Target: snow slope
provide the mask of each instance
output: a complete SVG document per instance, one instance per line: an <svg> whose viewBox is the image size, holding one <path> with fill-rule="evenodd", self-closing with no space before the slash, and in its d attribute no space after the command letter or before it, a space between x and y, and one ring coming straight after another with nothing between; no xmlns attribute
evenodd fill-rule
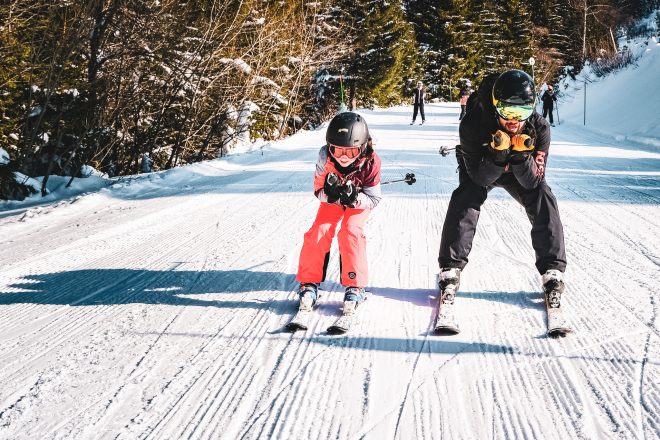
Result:
<svg viewBox="0 0 660 440"><path fill-rule="evenodd" d="M372 296L357 327L348 336L330 336L324 331L337 314L342 296L335 250L317 318L309 331L292 334L280 331L295 309L295 273L303 235L319 206L311 191L313 166L324 131L303 132L256 152L144 176L52 206L0 218L0 439L119 438L325 439L446 438L612 439L657 438L660 434L660 324L658 320L658 277L660 273L660 156L566 124L554 129L547 178L559 202L568 244L567 299L577 333L558 341L545 337L544 313L525 213L503 190L493 190L483 209L470 263L464 273L457 305L462 332L453 338L430 335L439 237L449 198L457 183L455 158L438 156L438 147L456 142L458 105L430 104L427 126L409 126L410 107L363 112L377 138L386 181L414 171L418 183L384 186L384 199L368 221Z"/></svg>
<svg viewBox="0 0 660 440"><path fill-rule="evenodd" d="M660 118L658 114L660 99L660 88L657 84L660 73L660 43L657 36L641 38L627 42L623 40L618 43L620 47L627 46L637 62L627 68L613 73L604 78L599 78L594 75L590 67L585 68L577 77L576 82L567 77L560 86L562 95L558 104L561 122L581 127L585 129L614 137L616 141L624 146L629 143L644 144L652 148L655 152L660 152ZM584 114L585 110L585 78L586 80L586 119Z"/></svg>

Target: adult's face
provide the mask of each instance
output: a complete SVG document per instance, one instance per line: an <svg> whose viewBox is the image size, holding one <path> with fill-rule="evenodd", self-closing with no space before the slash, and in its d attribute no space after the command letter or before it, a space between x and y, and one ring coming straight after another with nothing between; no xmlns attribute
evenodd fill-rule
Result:
<svg viewBox="0 0 660 440"><path fill-rule="evenodd" d="M524 125L524 121L518 121L514 119L510 120L507 120L499 116L499 122L501 127L506 131L511 134L515 134L519 133L522 129Z"/></svg>

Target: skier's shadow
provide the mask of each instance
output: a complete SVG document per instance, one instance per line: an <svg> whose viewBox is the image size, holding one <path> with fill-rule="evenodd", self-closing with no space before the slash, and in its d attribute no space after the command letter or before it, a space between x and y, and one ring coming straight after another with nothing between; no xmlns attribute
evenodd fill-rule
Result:
<svg viewBox="0 0 660 440"><path fill-rule="evenodd" d="M247 270L221 270L199 271L122 269L86 269L79 270L28 275L0 287L0 306L21 303L80 306L112 305L137 303L230 308L269 308L280 314L290 313L290 306L294 303L291 299L273 299L275 293L267 294L268 291L293 291L297 285L293 274ZM252 293L264 292L263 299L255 299L255 295L224 298L229 294Z"/></svg>
<svg viewBox="0 0 660 440"><path fill-rule="evenodd" d="M504 303L504 304L517 306L522 309L530 309L545 310L541 292L528 291L508 292L497 291L463 292L459 290L457 297L457 301L465 299ZM438 290L434 289L407 289L383 287L372 287L368 289L375 295L396 300L409 302L418 306L427 306L434 307L438 299Z"/></svg>

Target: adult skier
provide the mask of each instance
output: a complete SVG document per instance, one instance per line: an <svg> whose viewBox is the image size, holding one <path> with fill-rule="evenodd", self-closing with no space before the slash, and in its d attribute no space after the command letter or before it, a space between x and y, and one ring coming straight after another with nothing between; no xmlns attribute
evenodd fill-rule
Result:
<svg viewBox="0 0 660 440"><path fill-rule="evenodd" d="M419 125L424 125L425 119L424 106L426 94L425 90L421 81L417 82L417 88L413 92L413 102L414 106L413 113L413 117L410 125L414 125L415 121L419 110L422 121Z"/></svg>
<svg viewBox="0 0 660 440"><path fill-rule="evenodd" d="M544 93L542 94L541 99L543 106L543 117L549 119L551 126L554 126L553 114L554 104L557 100L557 98L551 85L548 86Z"/></svg>
<svg viewBox="0 0 660 440"><path fill-rule="evenodd" d="M311 310L318 297L318 286L325 278L331 245L337 226L341 222L338 238L341 266L341 283L345 286L344 313L348 302L355 302L350 306L357 306L366 299L364 289L368 279L366 244L364 225L372 209L376 207L381 199L380 174L381 161L374 150L366 121L361 115L351 112L344 112L337 115L331 120L326 133L326 143L319 152L314 179L314 194L321 201L316 217L311 227L305 234L299 261L297 279L299 283L300 310Z"/></svg>
<svg viewBox="0 0 660 440"><path fill-rule="evenodd" d="M459 186L452 194L442 231L439 255L439 286L441 290L440 304L447 303L452 309L454 296L459 288L461 271L467 264L481 208L491 188L502 187L516 200L523 205L532 224L531 237L536 256L536 266L541 276L548 306L559 306L564 287L563 273L566 266L563 229L556 200L544 178L550 142L550 129L547 122L535 110L536 93L532 78L525 72L518 70L509 70L498 77L491 90L480 86L476 103L460 122L460 145L456 146L459 171ZM448 327L454 333L459 331L454 322Z"/></svg>

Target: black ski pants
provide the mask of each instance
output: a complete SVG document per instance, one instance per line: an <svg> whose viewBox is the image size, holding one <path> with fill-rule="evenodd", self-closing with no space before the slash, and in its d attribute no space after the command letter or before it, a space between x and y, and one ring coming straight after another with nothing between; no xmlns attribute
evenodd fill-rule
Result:
<svg viewBox="0 0 660 440"><path fill-rule="evenodd" d="M412 122L415 122L418 112L419 111L421 118L423 122L425 121L424 106L424 104L414 104L414 106Z"/></svg>
<svg viewBox="0 0 660 440"><path fill-rule="evenodd" d="M481 207L487 197L488 192L494 187L502 187L523 206L532 225L531 237L536 256L536 266L541 275L551 269L557 269L564 273L566 261L563 230L556 199L544 179L536 188L530 190L523 188L512 173L508 173L499 178L494 184L486 188L475 184L469 177L462 163L459 169L459 187L453 192L446 215L441 237L440 251L438 260L441 268L464 268L467 263L476 229Z"/></svg>
<svg viewBox="0 0 660 440"><path fill-rule="evenodd" d="M550 124L553 124L554 123L553 118L553 105L544 105L543 108L543 117L547 119L549 115L549 120Z"/></svg>

